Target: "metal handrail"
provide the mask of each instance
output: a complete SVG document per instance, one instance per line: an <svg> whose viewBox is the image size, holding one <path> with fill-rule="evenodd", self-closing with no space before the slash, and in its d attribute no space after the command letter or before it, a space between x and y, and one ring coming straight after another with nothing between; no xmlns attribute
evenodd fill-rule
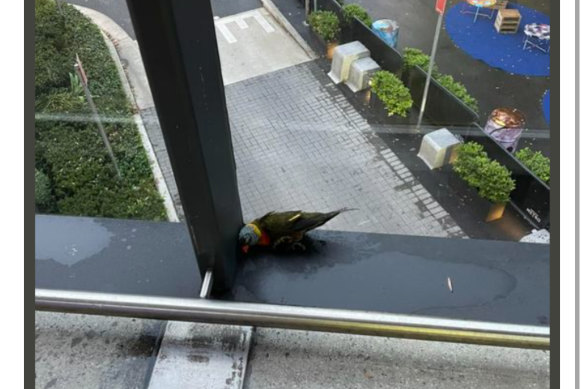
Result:
<svg viewBox="0 0 584 389"><path fill-rule="evenodd" d="M35 289L35 308L40 311L47 311L154 319L213 323L321 331L462 343L533 349L549 349L549 327L461 320L376 312L235 302L206 299L193 299L57 290Z"/></svg>

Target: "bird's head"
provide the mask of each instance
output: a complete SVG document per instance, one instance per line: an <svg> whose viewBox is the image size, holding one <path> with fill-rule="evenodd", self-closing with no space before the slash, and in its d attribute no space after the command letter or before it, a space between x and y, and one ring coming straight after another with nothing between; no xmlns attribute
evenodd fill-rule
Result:
<svg viewBox="0 0 584 389"><path fill-rule="evenodd" d="M243 226L239 233L239 243L243 252L247 253L250 247L255 245L258 243L261 236L261 232L258 227L253 224L247 224Z"/></svg>

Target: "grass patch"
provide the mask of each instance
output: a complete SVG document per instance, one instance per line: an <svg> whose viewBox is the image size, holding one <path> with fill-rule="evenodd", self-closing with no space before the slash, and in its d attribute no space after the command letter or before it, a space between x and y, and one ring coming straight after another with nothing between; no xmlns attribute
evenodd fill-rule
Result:
<svg viewBox="0 0 584 389"><path fill-rule="evenodd" d="M89 20L69 4L62 3L60 13L54 0L35 0L35 109L37 116L35 123L35 164L38 171L47 177L54 203L52 213L71 215L154 220L167 220L166 214L162 199L157 190L145 151L142 145L137 128L132 119L133 112L122 87L117 69L99 29ZM119 180L95 124L91 120L90 110L73 68L76 54L80 57L89 80L88 84L101 118L110 118L103 123L123 178Z"/></svg>

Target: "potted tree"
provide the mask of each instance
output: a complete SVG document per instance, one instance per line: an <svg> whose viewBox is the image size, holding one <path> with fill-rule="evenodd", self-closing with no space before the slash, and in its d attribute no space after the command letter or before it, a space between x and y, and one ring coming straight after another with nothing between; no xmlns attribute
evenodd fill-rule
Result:
<svg viewBox="0 0 584 389"><path fill-rule="evenodd" d="M515 183L511 176L511 172L496 161L489 159L482 146L475 142L467 142L457 149L453 164L453 170L471 187L476 189L480 197L486 199L491 203L490 208L486 217L487 222L499 219L503 216L506 204L509 202L510 194L515 187Z"/></svg>
<svg viewBox="0 0 584 389"><path fill-rule="evenodd" d="M387 71L382 70L377 72L371 77L370 82L372 97L371 103L374 107L377 98L383 104L388 116L398 115L404 117L406 117L409 111L412 106L413 102L409 89L403 85L402 81L394 74Z"/></svg>
<svg viewBox="0 0 584 389"><path fill-rule="evenodd" d="M332 59L333 52L338 43L340 32L340 24L339 19L336 14L330 11L314 11L308 17L308 24L310 25L311 29L317 36L321 42L326 48L326 55L329 60Z"/></svg>

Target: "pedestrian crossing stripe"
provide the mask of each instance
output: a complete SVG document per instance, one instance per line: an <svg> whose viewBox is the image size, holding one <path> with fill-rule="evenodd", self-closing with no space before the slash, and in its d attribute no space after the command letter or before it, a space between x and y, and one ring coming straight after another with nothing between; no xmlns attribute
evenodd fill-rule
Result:
<svg viewBox="0 0 584 389"><path fill-rule="evenodd" d="M253 11L244 13L244 14L233 17L227 17L215 20L215 24L218 30L227 42L231 44L237 42L237 40L233 34L226 25L229 23L235 22L240 29L246 29L250 27L245 20L247 18L251 18L255 19L258 24L263 28L266 33L270 33L275 32L274 28L259 11L255 10Z"/></svg>

